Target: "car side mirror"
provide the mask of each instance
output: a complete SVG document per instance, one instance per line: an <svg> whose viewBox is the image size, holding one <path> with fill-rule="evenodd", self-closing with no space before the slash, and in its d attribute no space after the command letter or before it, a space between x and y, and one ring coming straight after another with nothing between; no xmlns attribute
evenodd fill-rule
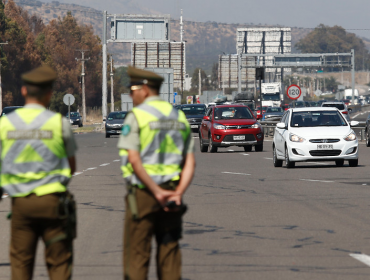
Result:
<svg viewBox="0 0 370 280"><path fill-rule="evenodd" d="M281 123L277 123L276 127L280 129L286 129L287 128L284 122L279 122Z"/></svg>
<svg viewBox="0 0 370 280"><path fill-rule="evenodd" d="M348 108L348 112L352 112L352 109L350 108Z"/></svg>
<svg viewBox="0 0 370 280"><path fill-rule="evenodd" d="M353 126L358 126L359 124L359 122L357 121L351 121L350 124L351 128Z"/></svg>
<svg viewBox="0 0 370 280"><path fill-rule="evenodd" d="M204 115L203 120L209 121L210 119L210 117L209 116L205 116Z"/></svg>
<svg viewBox="0 0 370 280"><path fill-rule="evenodd" d="M103 122L107 121L105 120L107 119L103 118Z"/></svg>

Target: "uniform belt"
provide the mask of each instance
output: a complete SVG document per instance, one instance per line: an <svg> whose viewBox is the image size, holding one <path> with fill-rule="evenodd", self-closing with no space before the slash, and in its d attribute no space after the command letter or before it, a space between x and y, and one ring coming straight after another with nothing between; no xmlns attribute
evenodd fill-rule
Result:
<svg viewBox="0 0 370 280"><path fill-rule="evenodd" d="M161 184L158 185L163 189L170 190L175 190L179 183L179 180L171 181L172 180L165 182ZM128 184L132 187L136 188L140 188L139 185L134 185ZM143 190L147 190L147 188L146 188Z"/></svg>

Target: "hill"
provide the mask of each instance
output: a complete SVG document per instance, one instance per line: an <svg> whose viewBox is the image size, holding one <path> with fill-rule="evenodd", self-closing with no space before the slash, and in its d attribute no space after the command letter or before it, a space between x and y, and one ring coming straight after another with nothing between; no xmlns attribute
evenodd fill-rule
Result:
<svg viewBox="0 0 370 280"><path fill-rule="evenodd" d="M184 21L184 27L185 33L183 39L187 41L186 46L186 61L187 73L192 74L195 68L199 67L205 70L207 74L211 74L212 65L218 62L218 56L223 53L229 54L236 53L236 31L238 27L258 27L254 25L238 24L230 24L214 22L200 22ZM32 14L36 14L42 18L45 23L57 18L65 16L67 11L71 11L73 16L86 25L92 25L95 33L101 37L102 33L102 11L79 5L73 4L66 4L55 1L49 3L45 3L34 0L15 0L16 3ZM130 63L130 44L108 44L108 51L115 54L116 64L124 65ZM292 27L292 52L297 52L294 46L297 42L309 33L312 29ZM171 20L171 39L179 42L180 34L179 20ZM134 1L128 0L124 1L127 5L126 9L127 13L138 13L145 12L135 5ZM362 38L367 47L370 48L370 40ZM268 27L268 25L264 25L260 27Z"/></svg>

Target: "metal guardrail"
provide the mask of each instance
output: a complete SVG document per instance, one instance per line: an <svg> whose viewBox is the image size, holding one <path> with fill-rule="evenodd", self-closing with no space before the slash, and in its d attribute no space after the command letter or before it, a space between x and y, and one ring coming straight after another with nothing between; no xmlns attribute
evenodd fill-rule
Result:
<svg viewBox="0 0 370 280"><path fill-rule="evenodd" d="M263 129L264 136L267 137L274 137L275 127L276 129L276 124L280 122L278 121L259 121ZM356 126L352 126L352 127L356 133L359 129L359 139L360 141L364 141L365 139L365 134L366 122L359 122L359 125Z"/></svg>

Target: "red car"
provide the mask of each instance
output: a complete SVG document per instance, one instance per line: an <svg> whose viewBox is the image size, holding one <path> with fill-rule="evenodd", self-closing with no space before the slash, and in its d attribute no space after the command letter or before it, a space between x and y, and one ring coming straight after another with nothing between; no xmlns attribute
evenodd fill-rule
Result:
<svg viewBox="0 0 370 280"><path fill-rule="evenodd" d="M266 111L268 107L269 106L262 106L262 115L261 112L260 107L259 105L256 109L257 120L262 119L263 115Z"/></svg>
<svg viewBox="0 0 370 280"><path fill-rule="evenodd" d="M244 105L237 105L217 105L208 109L208 110L202 121L199 132L200 144L200 148L201 152L206 152L207 150L212 153L217 152L218 147L226 147L235 146L244 147L244 151L251 151L253 146L255 146L255 151L263 151L263 143L264 137L261 126L255 118L250 109Z"/></svg>

